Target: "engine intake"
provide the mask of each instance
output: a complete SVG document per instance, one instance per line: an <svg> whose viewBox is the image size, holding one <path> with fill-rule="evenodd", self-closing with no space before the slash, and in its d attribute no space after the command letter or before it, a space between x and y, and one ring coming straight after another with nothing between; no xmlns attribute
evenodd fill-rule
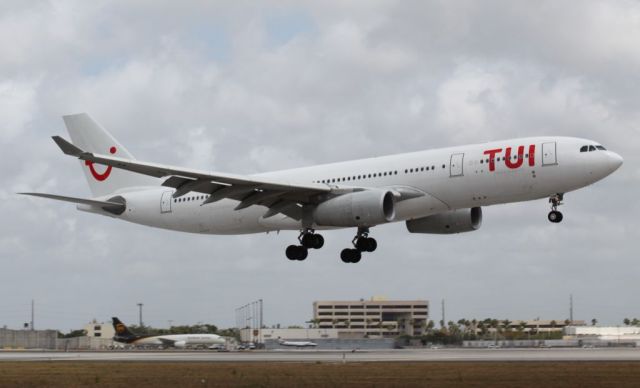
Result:
<svg viewBox="0 0 640 388"><path fill-rule="evenodd" d="M313 213L313 218L315 223L322 226L340 226L344 227L357 226L371 226L392 221L395 219L395 206L393 193L389 191L379 190L365 190L341 195L327 200L317 205Z"/></svg>
<svg viewBox="0 0 640 388"><path fill-rule="evenodd" d="M467 209L460 209L412 220L406 222L407 229L412 233L439 234L450 234L473 231L480 228L482 221L482 209L478 207Z"/></svg>

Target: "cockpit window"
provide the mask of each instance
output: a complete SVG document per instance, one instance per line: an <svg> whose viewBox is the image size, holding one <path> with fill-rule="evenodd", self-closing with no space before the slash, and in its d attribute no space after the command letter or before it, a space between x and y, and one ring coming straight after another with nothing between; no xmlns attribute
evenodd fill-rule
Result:
<svg viewBox="0 0 640 388"><path fill-rule="evenodd" d="M596 150L595 146L591 145L589 147L589 152L595 151Z"/></svg>
<svg viewBox="0 0 640 388"><path fill-rule="evenodd" d="M584 147L583 145L580 149L580 152L586 152L588 151L588 147L586 144Z"/></svg>
<svg viewBox="0 0 640 388"><path fill-rule="evenodd" d="M600 145L596 145L596 148L599 150L605 150L606 152L606 148Z"/></svg>

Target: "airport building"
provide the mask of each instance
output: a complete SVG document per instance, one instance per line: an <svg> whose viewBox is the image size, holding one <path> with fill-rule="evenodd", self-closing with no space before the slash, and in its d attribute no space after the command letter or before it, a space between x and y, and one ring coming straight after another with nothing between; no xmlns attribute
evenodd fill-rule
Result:
<svg viewBox="0 0 640 388"><path fill-rule="evenodd" d="M589 326L569 326L564 329L565 338L570 339L578 339L582 340L595 339L601 341L626 342L640 344L640 327L634 326L621 326L611 327Z"/></svg>
<svg viewBox="0 0 640 388"><path fill-rule="evenodd" d="M392 338L402 335L418 336L425 333L428 321L429 305L427 300L390 300L380 297L374 297L369 300L362 299L354 301L314 301L313 306L314 323L321 329L330 329L337 330L339 338Z"/></svg>
<svg viewBox="0 0 640 388"><path fill-rule="evenodd" d="M338 330L334 329L302 328L267 328L257 329L245 328L240 330L241 342L247 342L262 343L271 340L276 340L280 339L287 340L296 340L313 341L323 339L335 339L339 338Z"/></svg>
<svg viewBox="0 0 640 388"><path fill-rule="evenodd" d="M93 321L85 325L83 329L88 337L112 339L115 335L115 331L113 327L112 323L99 323L94 319Z"/></svg>
<svg viewBox="0 0 640 388"><path fill-rule="evenodd" d="M508 322L508 329L514 331L520 330L526 333L541 333L562 332L566 327L573 326L583 326L586 324L584 320L574 320L572 323L567 320L514 320ZM498 320L497 327L501 330L505 330L505 322L502 320ZM482 330L481 325L482 321L479 321L476 325L476 333L480 333ZM487 327L485 331L493 332L498 329L495 327Z"/></svg>

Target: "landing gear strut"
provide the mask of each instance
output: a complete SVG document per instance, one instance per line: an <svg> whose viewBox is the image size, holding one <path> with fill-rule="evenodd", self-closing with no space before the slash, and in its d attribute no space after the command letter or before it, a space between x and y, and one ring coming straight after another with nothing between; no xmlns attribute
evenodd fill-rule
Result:
<svg viewBox="0 0 640 388"><path fill-rule="evenodd" d="M288 246L285 252L288 259L294 261L302 261L306 259L308 255L308 249L319 249L323 247L324 243L324 239L322 235L316 233L311 229L306 229L300 232L298 239L301 245L292 245Z"/></svg>
<svg viewBox="0 0 640 388"><path fill-rule="evenodd" d="M558 206L562 205L563 196L562 192L557 194L549 198L549 202L551 205L551 210L548 215L548 220L553 223L557 223L561 222L563 218L563 214L557 210Z"/></svg>
<svg viewBox="0 0 640 388"><path fill-rule="evenodd" d="M342 261L346 263L356 263L360 261L362 256L362 252L371 252L375 251L377 247L377 243L374 238L368 237L369 229L364 227L362 228L358 228L357 234L352 241L354 248L347 248L342 251L340 256Z"/></svg>

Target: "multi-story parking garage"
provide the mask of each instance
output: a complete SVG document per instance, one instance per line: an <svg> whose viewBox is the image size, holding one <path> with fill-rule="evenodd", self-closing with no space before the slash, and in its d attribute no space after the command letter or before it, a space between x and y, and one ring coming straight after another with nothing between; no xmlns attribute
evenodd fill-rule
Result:
<svg viewBox="0 0 640 388"><path fill-rule="evenodd" d="M423 334L427 326L429 309L427 300L388 300L374 297L370 300L344 301L317 301L313 303L314 320L320 329L338 329L341 338L359 338L394 337L405 334L414 336Z"/></svg>

